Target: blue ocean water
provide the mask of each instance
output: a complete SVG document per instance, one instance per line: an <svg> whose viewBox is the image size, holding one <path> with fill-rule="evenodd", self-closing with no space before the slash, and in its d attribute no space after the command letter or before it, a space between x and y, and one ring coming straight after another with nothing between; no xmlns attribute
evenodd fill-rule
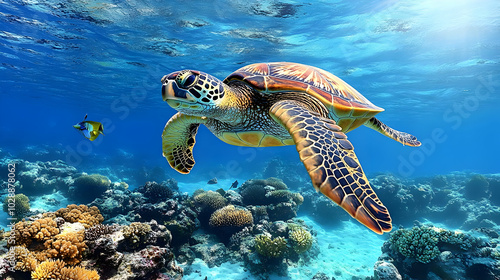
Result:
<svg viewBox="0 0 500 280"><path fill-rule="evenodd" d="M402 178L441 175L457 172L500 174L498 117L500 78L500 2L491 0L479 1L308 1L248 0L180 1L134 0L122 1L0 0L0 149L27 160L49 160L60 159L82 171L125 170L158 174L158 179L175 178L180 185L209 180L213 177L229 181L250 179L261 173L272 159L300 163L295 147L258 148L238 147L223 143L202 126L198 134L194 154L196 164L190 175L182 175L170 168L162 156L161 135L164 125L176 111L162 101L160 80L163 75L182 69L200 70L222 79L244 65L259 62L289 61L311 65L324 69L343 79L376 105L386 109L376 117L391 127L415 135L424 144L418 148L404 146L366 127L361 127L347 134L368 177L388 172ZM83 138L72 126L82 120L87 113L89 120L103 122L105 135L92 142ZM133 189L143 183L129 174L112 180L128 180ZM38 158L39 151L47 156Z"/></svg>

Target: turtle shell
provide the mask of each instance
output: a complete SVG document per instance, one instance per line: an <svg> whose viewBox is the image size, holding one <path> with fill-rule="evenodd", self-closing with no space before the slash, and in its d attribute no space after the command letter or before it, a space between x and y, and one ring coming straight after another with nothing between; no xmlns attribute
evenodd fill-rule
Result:
<svg viewBox="0 0 500 280"><path fill-rule="evenodd" d="M277 92L305 92L316 98L326 106L330 113L330 117L336 121L342 127L344 132L351 130L359 126L378 113L385 110L374 105L356 90L338 77L324 70L311 66L296 63L280 62L274 63L262 63L252 64L241 68L229 75L223 82L229 84L234 81L240 81L244 82L253 88L265 94L271 94Z"/></svg>

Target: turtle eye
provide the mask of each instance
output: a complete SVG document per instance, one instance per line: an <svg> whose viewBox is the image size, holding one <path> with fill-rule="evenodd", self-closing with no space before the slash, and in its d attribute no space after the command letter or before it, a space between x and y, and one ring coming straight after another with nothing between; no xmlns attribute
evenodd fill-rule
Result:
<svg viewBox="0 0 500 280"><path fill-rule="evenodd" d="M185 89L189 87L194 85L196 83L197 79L197 75L190 73L189 74L183 75L183 76L179 84L179 86Z"/></svg>

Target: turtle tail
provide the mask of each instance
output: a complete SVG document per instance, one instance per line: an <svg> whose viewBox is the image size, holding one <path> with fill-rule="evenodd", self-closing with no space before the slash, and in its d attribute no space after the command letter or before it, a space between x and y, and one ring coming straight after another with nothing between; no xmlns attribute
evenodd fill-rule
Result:
<svg viewBox="0 0 500 280"><path fill-rule="evenodd" d="M364 125L377 131L384 135L397 141L405 145L416 147L420 146L421 142L414 136L410 134L403 132L398 131L389 127L373 116L372 118L367 121Z"/></svg>

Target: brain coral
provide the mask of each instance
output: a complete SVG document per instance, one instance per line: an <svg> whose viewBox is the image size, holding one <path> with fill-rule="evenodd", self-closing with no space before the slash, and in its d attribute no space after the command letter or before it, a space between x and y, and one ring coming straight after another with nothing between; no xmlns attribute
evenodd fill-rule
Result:
<svg viewBox="0 0 500 280"><path fill-rule="evenodd" d="M96 174L89 175L85 174L75 179L73 186L71 189L72 196L79 201L87 203L92 201L96 198L102 195L108 188L111 184L111 181L105 176Z"/></svg>
<svg viewBox="0 0 500 280"><path fill-rule="evenodd" d="M30 209L30 206L29 199L26 195L22 194L17 194L13 197L9 197L7 196L3 202L3 210L10 215L11 215L16 218L20 218L24 216L24 214L28 213ZM8 208L13 208L12 214L10 209Z"/></svg>
<svg viewBox="0 0 500 280"><path fill-rule="evenodd" d="M66 208L62 208L58 210L54 213L56 217L61 217L67 222L73 223L78 222L82 223L86 229L100 223L104 220L103 216L100 213L99 209L95 206L89 207L85 205L79 205L71 204Z"/></svg>
<svg viewBox="0 0 500 280"><path fill-rule="evenodd" d="M255 247L258 253L263 256L271 258L277 258L282 256L286 251L287 247L287 243L284 237L278 237L273 239L266 235L258 235L255 239Z"/></svg>
<svg viewBox="0 0 500 280"><path fill-rule="evenodd" d="M309 231L306 230L302 228L298 228L289 232L289 237L292 242L292 247L293 249L297 254L301 254L309 250L312 246L313 240L312 236Z"/></svg>
<svg viewBox="0 0 500 280"><path fill-rule="evenodd" d="M242 227L253 224L253 218L251 213L249 210L242 208L237 208L233 205L228 205L214 212L211 216L209 221L209 225L213 227Z"/></svg>
<svg viewBox="0 0 500 280"><path fill-rule="evenodd" d="M195 195L194 198L195 202L201 206L201 207L206 209L212 212L223 207L227 204L227 199L224 198L220 193L212 191L205 191L207 192L202 192Z"/></svg>

